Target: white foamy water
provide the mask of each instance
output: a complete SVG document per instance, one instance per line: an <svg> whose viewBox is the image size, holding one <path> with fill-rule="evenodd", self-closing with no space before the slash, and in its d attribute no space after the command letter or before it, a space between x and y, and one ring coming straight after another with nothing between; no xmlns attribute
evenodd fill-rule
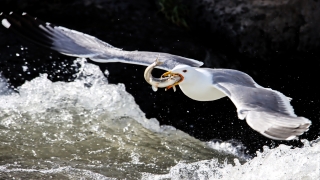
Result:
<svg viewBox="0 0 320 180"><path fill-rule="evenodd" d="M235 159L235 165L218 163L216 159L209 160L205 160L193 163L180 163L170 169L169 173L164 175L144 174L143 179L150 179L155 180L166 179L170 179L174 180L179 179L199 179L203 180L208 179L213 180L217 179L228 180L235 179L255 180L259 179L274 180L291 180L295 179L308 180L316 180L320 179L320 138L311 142L304 140L305 147L292 149L290 146L282 145L274 149L269 149L266 145L263 149L263 152L257 152L257 156L242 165Z"/></svg>
<svg viewBox="0 0 320 180"><path fill-rule="evenodd" d="M156 119L147 119L131 95L126 92L123 84L110 84L96 65L83 63L82 70L75 82L52 82L48 80L46 74L27 82L18 88L18 93L5 93L0 96L0 179L44 179L48 178L59 179L102 179L115 178L140 179L143 173L160 174L167 174L171 168L180 162L190 163L208 159L215 159L220 162L227 158L232 159L238 157L230 153L214 150L206 142L202 142L170 126L160 126Z"/></svg>
<svg viewBox="0 0 320 180"><path fill-rule="evenodd" d="M10 94L12 91L8 86L7 80L2 76L1 71L0 74L0 96L3 95Z"/></svg>
<svg viewBox="0 0 320 180"><path fill-rule="evenodd" d="M230 140L226 141L218 140L212 140L206 143L211 148L216 150L222 153L225 153L234 155L242 159L249 160L251 157L244 151L246 151L246 147L240 142L236 140Z"/></svg>

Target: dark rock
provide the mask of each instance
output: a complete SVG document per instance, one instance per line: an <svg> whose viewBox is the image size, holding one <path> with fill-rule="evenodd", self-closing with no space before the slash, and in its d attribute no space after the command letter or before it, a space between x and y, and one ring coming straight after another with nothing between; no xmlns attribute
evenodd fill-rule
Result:
<svg viewBox="0 0 320 180"><path fill-rule="evenodd" d="M320 47L319 34L320 26L319 22L320 20L320 2L312 0L307 0L303 1L297 0L281 0L277 1L269 0L188 0L191 5L193 21L196 27L200 27L209 31L214 34L220 35L237 49L238 52L247 54L252 57L265 57L265 55L276 52L288 53L293 51L308 52L312 51L316 52Z"/></svg>

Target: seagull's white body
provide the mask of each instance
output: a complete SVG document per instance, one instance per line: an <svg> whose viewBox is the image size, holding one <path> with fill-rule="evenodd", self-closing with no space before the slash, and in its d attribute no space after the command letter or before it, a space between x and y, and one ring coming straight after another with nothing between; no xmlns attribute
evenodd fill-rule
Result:
<svg viewBox="0 0 320 180"><path fill-rule="evenodd" d="M212 83L212 74L208 72L201 68L192 68L189 66L183 65L179 65L177 66L171 70L171 72L176 73L181 73L179 70L180 69L185 67L189 69L189 71L192 70L192 75L188 76L187 73L182 72L184 79L180 84L179 82L179 86L181 90L185 95L194 100L201 101L211 101L219 99L226 96L223 92L217 89Z"/></svg>
<svg viewBox="0 0 320 180"><path fill-rule="evenodd" d="M236 106L239 119L246 119L249 126L263 135L272 139L281 140L289 140L293 139L307 131L312 122L304 117L296 116L290 103L290 99L277 91L260 86L248 75L240 71L228 69L220 69L198 68L204 63L191 59L165 53L134 51L124 51L114 47L92 36L62 27L53 25L49 23L45 23L26 14L20 16L12 13L9 15L3 15L2 24L5 27L12 30L25 38L38 44L52 49L66 55L78 57L85 57L97 62L105 63L112 62L118 62L135 64L148 66L153 63L155 58L159 57L164 63L156 67L165 70L182 75L184 79L179 85L183 93L190 98L199 101L212 101L223 97L228 96Z"/></svg>

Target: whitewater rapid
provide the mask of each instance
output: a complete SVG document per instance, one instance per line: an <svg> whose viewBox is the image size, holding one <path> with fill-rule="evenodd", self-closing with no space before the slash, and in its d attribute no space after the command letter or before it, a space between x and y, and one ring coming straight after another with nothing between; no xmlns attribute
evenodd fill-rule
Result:
<svg viewBox="0 0 320 180"><path fill-rule="evenodd" d="M316 180L320 179L320 139L310 142L304 139L304 147L292 149L290 146L282 145L274 149L270 149L266 146L263 147L263 152L257 152L257 156L245 163L241 165L237 159L235 159L235 166L227 163L223 164L219 163L214 159L201 161L193 163L179 163L175 166L171 168L169 173L164 175L144 174L143 179L157 180L164 179L208 179L213 180L217 179L226 180L234 180L238 179L253 180L261 179L272 180L293 180L297 179L306 180Z"/></svg>
<svg viewBox="0 0 320 180"><path fill-rule="evenodd" d="M76 61L82 63L82 68L74 82L53 82L48 79L46 74L25 83L14 92L9 88L6 80L0 76L0 178L9 179L43 179L47 178L58 179L176 179L320 179L319 170L320 144L319 139L311 142L305 140L303 148L292 148L284 145L271 149L264 147L262 152L257 152L257 156L250 159L242 150L241 143L212 141L208 142L202 142L171 126L160 126L156 119L147 119L131 95L127 93L123 84L110 84L98 66L86 63L82 58Z"/></svg>

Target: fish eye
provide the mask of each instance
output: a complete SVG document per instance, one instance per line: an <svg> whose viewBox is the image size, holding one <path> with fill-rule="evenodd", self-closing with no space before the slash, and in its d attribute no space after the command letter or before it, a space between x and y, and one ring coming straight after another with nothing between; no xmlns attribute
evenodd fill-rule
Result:
<svg viewBox="0 0 320 180"><path fill-rule="evenodd" d="M186 71L188 70L183 70L184 73L188 72Z"/></svg>

